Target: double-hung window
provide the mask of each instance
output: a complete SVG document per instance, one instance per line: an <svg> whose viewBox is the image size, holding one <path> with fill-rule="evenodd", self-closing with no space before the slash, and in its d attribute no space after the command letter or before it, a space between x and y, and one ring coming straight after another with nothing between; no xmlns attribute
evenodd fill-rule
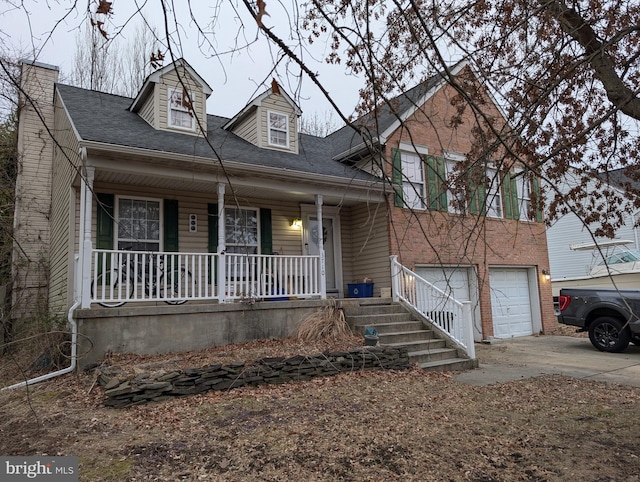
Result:
<svg viewBox="0 0 640 482"><path fill-rule="evenodd" d="M446 193L449 200L447 208L448 212L459 214L462 214L466 209L466 191L462 186L464 185L457 181L459 181L458 177L464 174L456 169L459 163L464 160L464 156L453 153L445 153L446 159L445 161L446 181L447 188Z"/></svg>
<svg viewBox="0 0 640 482"><path fill-rule="evenodd" d="M169 127L177 128L181 129L194 130L195 122L192 105L193 97L191 93L187 93L186 91L177 89L169 89L169 110L168 117Z"/></svg>
<svg viewBox="0 0 640 482"><path fill-rule="evenodd" d="M418 154L405 151L401 151L403 183L402 183L404 203L406 207L414 209L425 209L426 205L425 201L423 161Z"/></svg>
<svg viewBox="0 0 640 482"><path fill-rule="evenodd" d="M525 173L519 171L517 179L517 192L519 211L519 219L525 221L531 220L531 182L529 176Z"/></svg>
<svg viewBox="0 0 640 482"><path fill-rule="evenodd" d="M288 115L276 112L268 111L268 133L269 145L287 148L289 147L289 122Z"/></svg>
<svg viewBox="0 0 640 482"><path fill-rule="evenodd" d="M485 172L486 211L486 216L500 218L503 216L503 210L501 188L502 183L499 177L496 169L487 168Z"/></svg>
<svg viewBox="0 0 640 482"><path fill-rule="evenodd" d="M229 278L236 280L241 280L248 276L255 275L255 259L247 257L247 255L257 254L259 249L259 214L257 209L247 208L225 208L225 238L226 252L230 254L237 254L245 256L228 256L228 262Z"/></svg>
<svg viewBox="0 0 640 482"><path fill-rule="evenodd" d="M249 208L231 208L227 207L225 210L225 239L226 251L229 253L254 254L258 254L259 238L259 232L258 228L259 224L258 210Z"/></svg>
<svg viewBox="0 0 640 482"><path fill-rule="evenodd" d="M117 197L117 247L119 250L126 249L137 251L160 251L161 213L161 204L160 200L152 199Z"/></svg>

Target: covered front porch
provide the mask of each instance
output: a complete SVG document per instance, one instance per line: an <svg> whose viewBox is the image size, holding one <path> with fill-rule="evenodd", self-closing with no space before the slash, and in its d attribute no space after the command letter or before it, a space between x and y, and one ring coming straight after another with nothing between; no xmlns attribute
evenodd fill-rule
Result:
<svg viewBox="0 0 640 482"><path fill-rule="evenodd" d="M295 179L277 178L260 171L239 173L226 178L207 167L190 164L190 171L159 164L157 158L132 158L122 155L116 160L96 155L86 157L87 165L83 176L78 176L71 199L70 252L75 254L69 263L66 305L72 307L69 316L78 322L78 366L97 362L108 352L150 353L177 352L256 339L291 336L304 316L321 308L329 297L351 305L359 299L345 299L348 283L373 280L377 299L394 284L394 296L398 301L413 302L409 293L426 293L413 274L401 274L389 255L389 236L384 187L367 181L299 177ZM414 307L427 318L444 309L448 312L438 324L445 330L467 326L466 314L460 307L442 308L443 294L436 292L428 297L430 305L422 310L417 302ZM61 285L63 263L57 263L52 272L57 287ZM53 304L62 302L62 288L51 289Z"/></svg>
<svg viewBox="0 0 640 482"><path fill-rule="evenodd" d="M98 156L86 156L96 166L87 166L85 175L77 177L75 200L71 212L76 212L75 222L71 224L75 256L68 270L67 307L79 299L81 309L165 302L171 305L196 302L211 303L254 302L260 300L288 300L338 298L346 296L348 284L368 278L376 282L376 294L382 288L390 288L388 240L384 190L378 185L350 180L349 186L337 186L343 180L333 179L333 185L308 179L270 179L268 175L230 176L226 182L220 182L220 175L204 169L199 175L156 167L149 169L140 159L109 162ZM53 304L63 302L56 290L51 299Z"/></svg>

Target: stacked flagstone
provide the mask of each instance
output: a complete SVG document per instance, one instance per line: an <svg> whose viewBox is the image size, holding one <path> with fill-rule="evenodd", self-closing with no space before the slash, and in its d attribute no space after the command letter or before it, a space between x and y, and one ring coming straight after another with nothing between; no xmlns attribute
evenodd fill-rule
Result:
<svg viewBox="0 0 640 482"><path fill-rule="evenodd" d="M214 390L225 390L245 386L255 386L265 384L279 384L294 381L308 380L315 377L366 369L405 369L409 367L408 353L406 347L363 347L345 352L326 352L318 355L269 358L263 358L250 363L235 362L227 365L215 364L203 367L150 374L141 374L132 378L103 369L99 375L99 383L104 386L106 398L105 405L119 408L168 399L172 397L196 394Z"/></svg>

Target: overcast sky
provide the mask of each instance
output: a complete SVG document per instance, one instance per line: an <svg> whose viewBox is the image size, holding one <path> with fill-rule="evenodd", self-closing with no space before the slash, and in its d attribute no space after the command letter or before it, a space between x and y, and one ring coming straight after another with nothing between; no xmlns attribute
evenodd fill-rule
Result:
<svg viewBox="0 0 640 482"><path fill-rule="evenodd" d="M182 44L182 55L209 84L213 91L208 103L208 113L231 117L243 108L250 99L270 86L277 48L269 45L262 35L258 35L257 25L240 2L235 10L231 3L199 0L191 8L200 25L207 33L207 39L213 43L213 49L206 45L189 15L185 0L175 2L179 26L169 25L175 42ZM41 62L58 66L63 76L72 70L78 30L86 22L87 2L27 0L0 0L0 49L5 56L19 51ZM330 66L321 61L325 54L324 43L321 39L313 45L314 51L301 53L311 70L318 73L323 84L347 116L351 114L357 102L358 89L363 85L362 80L346 74L343 66ZM140 15L134 16L135 8L141 8L146 20L164 35L164 17L159 0L113 0L113 15L106 25L108 33L121 31L122 36L131 38L141 20ZM289 63L289 73L284 65L277 68L277 78L286 91L299 102L304 117L316 114L323 119L330 106L322 94L309 79L304 79L298 93L297 67ZM284 0L283 3L267 2L268 17L263 17L263 22L292 47L298 42L293 38L297 5L296 0ZM94 13L96 3L90 2L91 9ZM216 17L217 23L210 23Z"/></svg>

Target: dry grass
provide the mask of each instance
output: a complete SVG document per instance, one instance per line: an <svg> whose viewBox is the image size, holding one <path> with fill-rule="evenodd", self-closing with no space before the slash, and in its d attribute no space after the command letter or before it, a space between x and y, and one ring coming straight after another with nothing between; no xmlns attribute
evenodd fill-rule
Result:
<svg viewBox="0 0 640 482"><path fill-rule="evenodd" d="M416 369L397 372L365 371L295 383L215 392L120 410L103 407L104 394L89 373L63 377L29 389L0 393L0 453L7 455L59 454L80 457L79 481L251 481L284 480L325 481L458 481L462 482L563 481L639 481L640 459L637 455L638 407L640 389L554 375L480 387L461 384L449 374L430 373Z"/></svg>
<svg viewBox="0 0 640 482"><path fill-rule="evenodd" d="M344 312L335 299L328 299L326 305L319 310L304 317L296 335L297 340L304 342L315 342L321 340L338 340L350 337L353 334L346 320Z"/></svg>

